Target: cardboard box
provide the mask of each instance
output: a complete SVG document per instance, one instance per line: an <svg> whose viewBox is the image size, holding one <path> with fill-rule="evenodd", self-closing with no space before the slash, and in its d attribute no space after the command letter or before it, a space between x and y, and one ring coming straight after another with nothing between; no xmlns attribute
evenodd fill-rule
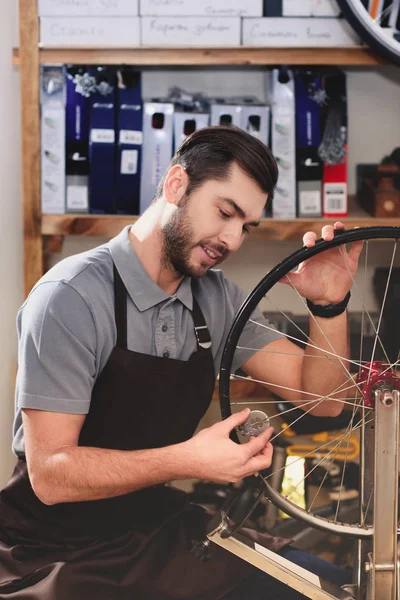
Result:
<svg viewBox="0 0 400 600"><path fill-rule="evenodd" d="M140 45L140 17L63 17L40 17L40 46L44 47L81 46L97 46L128 47Z"/></svg>
<svg viewBox="0 0 400 600"><path fill-rule="evenodd" d="M40 73L41 130L41 210L42 214L60 214L65 213L65 115L66 93L64 66L40 66Z"/></svg>
<svg viewBox="0 0 400 600"><path fill-rule="evenodd" d="M261 17L263 14L263 0L229 0L229 3L225 0L195 0L181 0L177 1L165 0L140 0L140 16L202 16L215 17L220 16L225 17L242 16Z"/></svg>
<svg viewBox="0 0 400 600"><path fill-rule="evenodd" d="M211 126L221 125L224 126L234 126L241 127L242 123L241 113L242 109L240 104L233 103L228 100L220 99L216 99L210 102L210 122Z"/></svg>
<svg viewBox="0 0 400 600"><path fill-rule="evenodd" d="M38 11L39 17L46 16L138 16L138 10L139 0L72 0L38 0Z"/></svg>
<svg viewBox="0 0 400 600"><path fill-rule="evenodd" d="M322 187L323 163L319 156L318 151L321 140L321 113L323 100L321 78L318 73L311 71L305 71L295 76L296 124L296 165L297 187L297 217L322 217Z"/></svg>
<svg viewBox="0 0 400 600"><path fill-rule="evenodd" d="M90 163L89 182L89 207L90 213L101 214L110 214L116 211L114 202L116 165L115 160L115 98L116 84L115 69L111 67L100 67L93 67L92 73L96 77L97 89L91 96L91 109L89 139L89 159Z"/></svg>
<svg viewBox="0 0 400 600"><path fill-rule="evenodd" d="M360 39L348 23L343 19L311 18L269 18L242 18L242 46L274 47L319 47L353 46L361 43Z"/></svg>
<svg viewBox="0 0 400 600"><path fill-rule="evenodd" d="M241 104L241 128L259 139L266 145L269 146L270 124L270 107L265 104L254 101L249 101Z"/></svg>
<svg viewBox="0 0 400 600"><path fill-rule="evenodd" d="M186 46L201 47L212 46L216 47L229 46L236 46L240 45L241 39L241 17L231 17L227 18L219 17L141 17L141 35L142 45L149 46Z"/></svg>
<svg viewBox="0 0 400 600"><path fill-rule="evenodd" d="M338 17L341 12L338 4L336 0L282 0L282 16L287 17Z"/></svg>
<svg viewBox="0 0 400 600"><path fill-rule="evenodd" d="M174 114L174 152L175 152L187 136L202 128L209 126L210 117L209 113L192 112L186 111L185 112L175 111Z"/></svg>
<svg viewBox="0 0 400 600"><path fill-rule="evenodd" d="M174 106L171 102L165 101L154 101L152 102L145 102L143 108L143 146L141 180L140 197L140 214L142 214L150 205L156 193L158 185L172 158L173 138L173 120Z"/></svg>
<svg viewBox="0 0 400 600"><path fill-rule="evenodd" d="M296 168L295 163L296 159L295 144L295 98L294 79L292 71L285 68L273 70L270 77L271 89L271 108L272 112L271 133L271 148L278 164L279 175L272 206L272 218L284 218L291 219L296 217Z"/></svg>
<svg viewBox="0 0 400 600"><path fill-rule="evenodd" d="M141 87L141 73L132 67L125 66L120 68L117 74L118 80L118 105L117 128L118 150L116 184L116 208L118 214L139 214L140 188L140 178L142 158L143 134L143 117Z"/></svg>
<svg viewBox="0 0 400 600"><path fill-rule="evenodd" d="M72 66L66 68L66 92L67 96L66 113L66 133L65 137L66 151L66 212L88 212L89 208L88 191L89 161L89 131L90 109L90 95L96 90L96 80L88 71L85 66Z"/></svg>

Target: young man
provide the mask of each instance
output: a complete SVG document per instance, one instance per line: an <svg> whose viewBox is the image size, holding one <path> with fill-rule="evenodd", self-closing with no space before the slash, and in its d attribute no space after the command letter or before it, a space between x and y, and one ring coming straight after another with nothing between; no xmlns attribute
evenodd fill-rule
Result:
<svg viewBox="0 0 400 600"><path fill-rule="evenodd" d="M214 268L240 247L245 237L257 226L277 180L277 167L269 150L253 137L236 128L206 128L195 133L182 144L161 182L154 202L134 225L103 246L60 262L39 281L18 313L19 360L13 449L19 459L12 478L0 495L0 598L103 600L189 598L207 599L228 598L242 582L259 584L259 575L254 568L217 547L212 562L203 564L190 553L192 539L203 539L209 517L201 507L189 505L185 494L163 484L188 477L231 483L271 465L271 428L240 447L229 440L229 432L248 418L247 409L192 436L210 401L226 336L245 295ZM291 355L292 344L273 332L249 323L244 334L260 349L267 345L286 354L238 353L235 362L256 379L325 396L341 383L342 371L330 368L327 374L314 366L317 359ZM350 273L334 251L300 269L293 278L299 292L317 305L342 302L351 285ZM314 344L327 348L327 337L341 357L348 353L345 312L331 319L318 318L321 330L311 324ZM329 400L315 405L315 414L339 414L342 404ZM347 257L350 272L355 272L360 247L354 246ZM307 233L305 243L312 246L317 236ZM265 593L271 593L273 582L265 576L262 586L269 581ZM333 227L323 229L325 239L333 237ZM293 393L287 392L284 397L294 401ZM283 542L268 540L278 548ZM263 323L261 313L254 317ZM286 588L285 599L292 593Z"/></svg>

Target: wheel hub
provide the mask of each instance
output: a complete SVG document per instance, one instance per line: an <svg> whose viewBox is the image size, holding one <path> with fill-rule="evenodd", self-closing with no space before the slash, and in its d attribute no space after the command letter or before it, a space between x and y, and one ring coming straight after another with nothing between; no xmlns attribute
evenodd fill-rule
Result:
<svg viewBox="0 0 400 600"><path fill-rule="evenodd" d="M357 375L356 380L357 384L363 395L365 406L370 407L374 407L375 403L375 393L378 389L383 392L392 392L394 389L400 391L400 380L392 370L389 364L382 361L372 361L372 362L364 364Z"/></svg>

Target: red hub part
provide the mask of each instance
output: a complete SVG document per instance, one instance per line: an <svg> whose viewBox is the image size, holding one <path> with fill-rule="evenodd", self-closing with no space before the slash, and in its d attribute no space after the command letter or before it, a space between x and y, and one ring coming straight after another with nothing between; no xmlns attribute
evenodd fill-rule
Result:
<svg viewBox="0 0 400 600"><path fill-rule="evenodd" d="M376 389L389 390L391 391L395 389L400 390L400 380L393 372L389 364L382 361L375 361L365 364L361 367L359 372L356 377L356 381L360 390L362 391L365 406L372 407L374 406L374 393Z"/></svg>

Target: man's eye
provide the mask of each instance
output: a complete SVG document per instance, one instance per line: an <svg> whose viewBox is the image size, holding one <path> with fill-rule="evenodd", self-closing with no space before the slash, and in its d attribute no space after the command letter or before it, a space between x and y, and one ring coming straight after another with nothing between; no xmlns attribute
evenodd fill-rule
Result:
<svg viewBox="0 0 400 600"><path fill-rule="evenodd" d="M243 228L243 232L246 233L250 233L250 227L246 225L244 225Z"/></svg>
<svg viewBox="0 0 400 600"><path fill-rule="evenodd" d="M220 212L220 216L225 219L231 218L230 217L231 215L230 214L225 212L220 209L219 212Z"/></svg>

